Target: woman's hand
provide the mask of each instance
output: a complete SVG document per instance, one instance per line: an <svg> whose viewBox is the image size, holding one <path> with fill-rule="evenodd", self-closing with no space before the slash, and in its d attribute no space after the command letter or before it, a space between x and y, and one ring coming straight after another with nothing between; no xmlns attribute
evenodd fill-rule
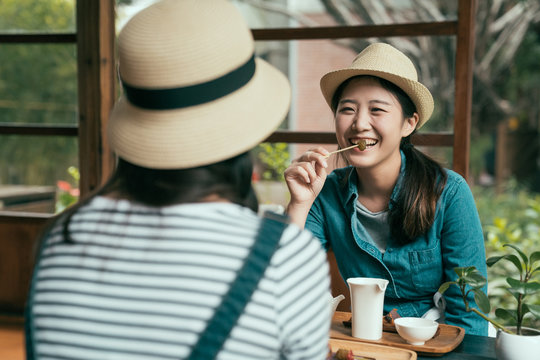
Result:
<svg viewBox="0 0 540 360"><path fill-rule="evenodd" d="M315 199L321 191L327 176L326 168L328 167L326 160L326 156L329 152L321 146L308 151L293 161L289 167L285 170L284 177L290 193L291 199L287 208L287 212L293 222L303 228L309 210Z"/></svg>

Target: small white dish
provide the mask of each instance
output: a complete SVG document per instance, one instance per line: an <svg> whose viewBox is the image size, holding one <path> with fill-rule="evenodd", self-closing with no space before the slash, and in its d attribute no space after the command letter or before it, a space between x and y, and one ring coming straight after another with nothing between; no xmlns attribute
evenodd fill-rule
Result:
<svg viewBox="0 0 540 360"><path fill-rule="evenodd" d="M407 317L402 317L394 320L395 326L398 334L410 344L413 345L424 345L425 341L431 339L435 334L439 325L436 321L423 318Z"/></svg>

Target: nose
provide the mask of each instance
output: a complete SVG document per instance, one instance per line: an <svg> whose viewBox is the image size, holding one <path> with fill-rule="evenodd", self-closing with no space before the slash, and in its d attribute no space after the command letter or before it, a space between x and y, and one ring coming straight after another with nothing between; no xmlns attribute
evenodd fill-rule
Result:
<svg viewBox="0 0 540 360"><path fill-rule="evenodd" d="M370 125L370 119L369 114L365 111L358 111L353 119L352 128L359 132L365 130L369 129Z"/></svg>

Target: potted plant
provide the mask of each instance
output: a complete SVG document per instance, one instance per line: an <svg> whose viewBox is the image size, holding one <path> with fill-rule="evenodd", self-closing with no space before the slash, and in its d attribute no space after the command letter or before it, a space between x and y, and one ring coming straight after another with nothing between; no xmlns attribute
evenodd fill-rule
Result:
<svg viewBox="0 0 540 360"><path fill-rule="evenodd" d="M526 315L530 315L536 319L540 319L540 305L527 303L526 299L532 295L540 292L540 283L534 280L535 275L540 274L540 266L535 267L535 263L540 261L540 251L535 251L529 257L517 246L510 244L504 244L503 247L508 247L514 250L517 255L513 253L500 256L494 256L487 259L487 265L490 267L504 260L511 264L518 270L519 278L506 277L507 286L506 290L516 299L516 305L514 309L497 308L494 315L499 319L510 324L506 326L486 315L492 310L489 299L482 289L486 285L487 281L483 275L474 267L458 267L454 269L457 275L457 280L444 283L440 286L439 291L442 295L452 284L459 287L467 311L472 311L491 323L497 330L496 351L498 359L525 359L534 351L540 351L540 331L523 327L523 320ZM474 299L480 311L470 306L467 297L471 291L474 295Z"/></svg>

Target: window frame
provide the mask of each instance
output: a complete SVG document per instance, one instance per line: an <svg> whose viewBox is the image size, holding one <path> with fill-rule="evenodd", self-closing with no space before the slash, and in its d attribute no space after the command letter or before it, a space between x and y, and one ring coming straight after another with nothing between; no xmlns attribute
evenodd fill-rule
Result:
<svg viewBox="0 0 540 360"><path fill-rule="evenodd" d="M113 158L106 141L106 122L115 100L116 91L114 45L115 39L115 2L108 0L76 0L76 31L72 33L60 33L48 34L44 33L0 34L0 44L49 44L70 43L76 45L77 53L78 107L78 121L76 125L30 124L0 123L0 135L65 136L78 137L79 149L80 194L82 198L100 186L113 170ZM0 216L31 217L43 218L42 214L1 211Z"/></svg>

